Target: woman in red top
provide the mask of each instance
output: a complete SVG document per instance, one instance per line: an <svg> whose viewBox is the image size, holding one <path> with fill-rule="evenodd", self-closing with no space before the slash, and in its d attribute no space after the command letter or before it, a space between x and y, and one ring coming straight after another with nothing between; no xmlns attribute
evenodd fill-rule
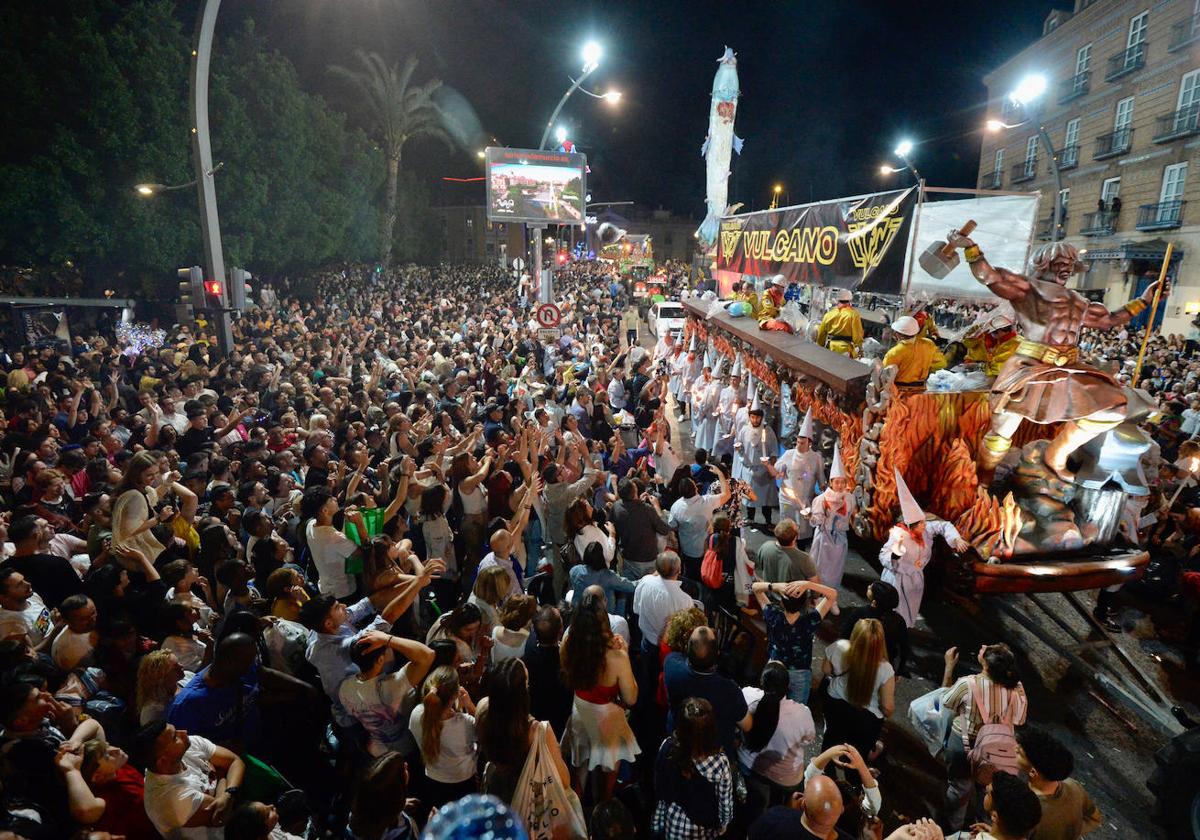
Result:
<svg viewBox="0 0 1200 840"><path fill-rule="evenodd" d="M79 752L71 752L65 744L56 757L56 764L64 779L68 797L68 808L73 820L93 831L104 831L114 836L123 836L128 840L156 840L159 836L149 820L144 805L144 778L138 770L127 763L128 757L120 748L110 745L102 738L95 738L85 742Z"/></svg>
<svg viewBox="0 0 1200 840"><path fill-rule="evenodd" d="M575 693L572 714L563 738L563 751L573 768L575 786L581 792L585 780L590 774L594 803L611 799L620 761L634 761L640 750L626 718L625 707L633 707L638 691L624 640L611 632L604 597L585 590L560 650L564 681Z"/></svg>

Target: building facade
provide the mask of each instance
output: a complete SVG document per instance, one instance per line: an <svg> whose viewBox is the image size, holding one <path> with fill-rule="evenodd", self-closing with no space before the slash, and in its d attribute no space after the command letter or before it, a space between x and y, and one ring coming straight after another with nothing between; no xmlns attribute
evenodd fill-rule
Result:
<svg viewBox="0 0 1200 840"><path fill-rule="evenodd" d="M1163 309L1163 330L1186 334L1200 306L1200 164L1193 162L1200 151L1200 0L1076 0L1073 10L1053 10L1044 21L1042 37L983 79L988 91L988 118L1006 126L983 134L978 184L982 189L1037 190L1043 195L1036 233L1040 240L1052 239L1055 185L1050 162L1036 130L1041 124L1050 138L1062 180L1060 237L1080 248L1091 268L1076 281L1082 291L1114 308L1140 293L1150 274L1157 276L1168 240L1174 243L1173 275L1175 286ZM1043 74L1049 88L1029 107L1014 105L1009 96L1028 74Z"/></svg>
<svg viewBox="0 0 1200 840"><path fill-rule="evenodd" d="M511 266L513 258L526 256L524 225L488 222L484 204L434 207L432 211L438 220L440 233L439 258L448 261Z"/></svg>

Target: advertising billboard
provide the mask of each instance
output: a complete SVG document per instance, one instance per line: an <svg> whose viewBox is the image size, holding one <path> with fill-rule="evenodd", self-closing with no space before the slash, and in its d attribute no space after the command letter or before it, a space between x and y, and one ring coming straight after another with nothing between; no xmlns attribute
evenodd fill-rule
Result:
<svg viewBox="0 0 1200 840"><path fill-rule="evenodd" d="M488 147L485 154L488 221L504 223L514 222L538 225L583 225L585 220L586 172L586 158L584 154Z"/></svg>

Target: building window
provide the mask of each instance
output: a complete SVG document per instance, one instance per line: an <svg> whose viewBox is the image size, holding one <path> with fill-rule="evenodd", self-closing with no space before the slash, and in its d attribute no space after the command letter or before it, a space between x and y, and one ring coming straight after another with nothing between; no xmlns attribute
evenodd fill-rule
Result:
<svg viewBox="0 0 1200 840"><path fill-rule="evenodd" d="M1002 176L1004 149L996 149L994 156L993 177L993 181L998 184L1001 180Z"/></svg>
<svg viewBox="0 0 1200 840"><path fill-rule="evenodd" d="M1114 132L1119 132L1130 127L1133 115L1134 97L1128 97L1117 101L1115 109L1114 128Z"/></svg>
<svg viewBox="0 0 1200 840"><path fill-rule="evenodd" d="M1067 131L1063 131L1062 144L1062 149L1069 149L1076 145L1079 145L1079 119L1077 115L1074 120L1067 120Z"/></svg>
<svg viewBox="0 0 1200 840"><path fill-rule="evenodd" d="M1140 44L1145 42L1148 23L1149 10L1147 10L1131 18L1129 28L1127 39L1127 49L1132 48Z"/></svg>
<svg viewBox="0 0 1200 840"><path fill-rule="evenodd" d="M469 217L466 220L466 227L468 231L473 230L473 224L474 220Z"/></svg>
<svg viewBox="0 0 1200 840"><path fill-rule="evenodd" d="M1078 49L1076 58L1075 73L1077 75L1081 74L1090 69L1090 64L1092 45L1089 43Z"/></svg>
<svg viewBox="0 0 1200 840"><path fill-rule="evenodd" d="M1036 162L1038 141L1038 137L1035 135L1028 138L1027 142L1024 166L1024 175L1029 176L1035 175L1036 170Z"/></svg>
<svg viewBox="0 0 1200 840"><path fill-rule="evenodd" d="M1119 197L1121 177L1107 178L1103 181L1100 195L1101 209L1112 211L1116 209L1111 202Z"/></svg>

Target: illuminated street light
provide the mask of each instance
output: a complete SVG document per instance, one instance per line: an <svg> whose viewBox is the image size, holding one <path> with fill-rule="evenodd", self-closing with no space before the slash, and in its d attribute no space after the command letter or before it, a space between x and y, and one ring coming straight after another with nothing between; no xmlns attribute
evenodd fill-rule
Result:
<svg viewBox="0 0 1200 840"><path fill-rule="evenodd" d="M905 167L896 168L885 164L880 167L880 175L887 175L896 174L905 171Z"/></svg>
<svg viewBox="0 0 1200 840"><path fill-rule="evenodd" d="M906 139L901 141L895 149L894 152L898 157L905 158L910 154L913 148L913 144L912 141Z"/></svg>
<svg viewBox="0 0 1200 840"><path fill-rule="evenodd" d="M483 159L487 156L486 155L484 150L480 150L476 152L479 159Z"/></svg>
<svg viewBox="0 0 1200 840"><path fill-rule="evenodd" d="M622 95L620 91L609 89L602 97L611 105L615 105L620 102Z"/></svg>
<svg viewBox="0 0 1200 840"><path fill-rule="evenodd" d="M1041 120L1041 112L1035 113L1034 105L1046 92L1048 85L1045 75L1038 73L1025 75L1009 96L1009 100L1024 111L1026 119L1014 124L1009 124L997 119L989 119L986 124L989 131L995 132L1005 129L1012 129L1036 122L1037 128L1037 135L1048 158L1050 171L1055 181L1055 202L1052 216L1051 241L1056 242L1061 239L1063 208L1062 203L1063 185L1061 171L1059 165L1059 152L1055 151L1053 144Z"/></svg>
<svg viewBox="0 0 1200 840"><path fill-rule="evenodd" d="M135 190L140 194L144 196L150 196L162 188L162 185L144 184L139 184L135 186Z"/></svg>
<svg viewBox="0 0 1200 840"><path fill-rule="evenodd" d="M560 145L566 140L568 135L565 126L559 126L555 132L555 137L557 141Z"/></svg>
<svg viewBox="0 0 1200 840"><path fill-rule="evenodd" d="M1044 94L1048 86L1046 77L1039 73L1026 75L1008 97L1014 102L1021 105L1029 105Z"/></svg>
<svg viewBox="0 0 1200 840"><path fill-rule="evenodd" d="M602 56L603 50L600 44L595 41L589 41L583 46L582 54L584 65L583 72L586 74L597 67Z"/></svg>

